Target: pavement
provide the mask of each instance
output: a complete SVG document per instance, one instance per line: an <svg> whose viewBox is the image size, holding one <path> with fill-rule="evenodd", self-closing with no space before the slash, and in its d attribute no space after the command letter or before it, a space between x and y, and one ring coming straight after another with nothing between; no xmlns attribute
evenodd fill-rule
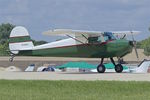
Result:
<svg viewBox="0 0 150 100"><path fill-rule="evenodd" d="M13 80L84 80L89 81L102 80L113 81L111 80L120 81L150 81L150 74L146 73L147 74L139 74L123 73L104 73L102 74L89 72L83 73L79 73L75 72L74 73L62 72L2 72L4 71L0 72L0 79Z"/></svg>
<svg viewBox="0 0 150 100"><path fill-rule="evenodd" d="M17 79L20 80L93 80L91 81L98 80L107 80L126 81L150 81L150 74L140 74L122 73L106 73L102 74L96 73L77 73L59 72L14 72L0 71L0 79L13 80ZM15 61L11 62L8 61L10 57L0 57L0 67L2 68L6 68L9 66L15 66L22 70L23 70L29 65L34 63L38 67L43 65L46 64L53 64L60 65L66 62L71 61L84 61L95 64L100 62L100 59L98 58L74 58L56 57L28 57L22 56L24 57L18 56L13 60ZM144 59L150 59L150 58L145 56L142 49L138 49L138 51L140 59L137 60L134 50L133 51L133 52L125 56L124 59L126 61L129 63L138 63L142 61ZM109 62L109 59L105 59L105 62ZM115 59L116 61L118 60L116 59Z"/></svg>

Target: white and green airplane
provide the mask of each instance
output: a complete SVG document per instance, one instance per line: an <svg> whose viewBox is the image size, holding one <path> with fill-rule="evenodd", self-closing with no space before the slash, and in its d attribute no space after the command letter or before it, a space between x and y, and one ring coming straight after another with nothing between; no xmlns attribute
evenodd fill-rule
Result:
<svg viewBox="0 0 150 100"><path fill-rule="evenodd" d="M123 68L121 64L115 64L113 57L118 57L120 58L124 56L132 51L132 47L135 47L135 43L133 39L133 41L129 41L123 38L117 39L114 35L118 35L136 34L140 32L136 31L127 31L109 32L89 31L80 30L62 29L50 30L46 32L44 32L44 34L49 35L64 35L68 37L69 38L41 45L35 46L34 45L32 41L26 28L25 28L21 26L16 26L11 32L9 42L9 47L11 55L10 61L13 61L13 59L15 55L32 56L42 56L61 57L77 57L96 58L101 58L101 62L98 66L97 69L99 73L104 73L105 71L105 67L103 63L104 58L110 58L112 63L115 65L115 71L119 73L122 72Z"/></svg>

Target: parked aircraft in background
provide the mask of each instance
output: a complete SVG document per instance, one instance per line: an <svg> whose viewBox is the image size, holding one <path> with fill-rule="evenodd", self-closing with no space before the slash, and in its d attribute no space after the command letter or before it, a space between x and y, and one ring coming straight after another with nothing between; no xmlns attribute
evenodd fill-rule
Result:
<svg viewBox="0 0 150 100"><path fill-rule="evenodd" d="M44 34L49 35L61 35L69 37L69 38L49 43L44 44L42 45L34 46L32 41L27 30L23 27L21 26L17 26L11 31L9 43L9 47L11 55L10 61L13 61L13 59L15 55L34 56L44 56L63 57L78 57L97 58L101 58L101 62L97 67L97 71L100 73L104 73L106 68L105 67L103 63L104 58L110 58L111 62L115 65L115 71L119 73L123 71L123 67L120 63L116 64L113 59L113 57L117 57L120 58L131 52L134 46L136 51L136 47L135 42L133 37L133 41L129 41L125 39L124 38L126 34L136 34L140 32L136 31L127 31L109 32L89 31L78 30L62 29L51 30L46 32L44 32ZM123 37L119 39L114 36L114 34L124 34L124 37Z"/></svg>

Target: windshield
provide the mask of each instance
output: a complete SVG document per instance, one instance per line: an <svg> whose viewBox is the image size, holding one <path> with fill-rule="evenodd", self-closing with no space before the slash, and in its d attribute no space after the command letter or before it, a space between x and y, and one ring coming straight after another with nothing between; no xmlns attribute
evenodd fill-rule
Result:
<svg viewBox="0 0 150 100"><path fill-rule="evenodd" d="M107 41L112 40L116 40L116 38L113 34L112 32L104 32L103 36L98 36L92 37L88 37L88 43L99 43L104 41L102 40Z"/></svg>
<svg viewBox="0 0 150 100"><path fill-rule="evenodd" d="M111 40L115 40L116 38L113 34L112 32L104 32L104 40L106 41Z"/></svg>

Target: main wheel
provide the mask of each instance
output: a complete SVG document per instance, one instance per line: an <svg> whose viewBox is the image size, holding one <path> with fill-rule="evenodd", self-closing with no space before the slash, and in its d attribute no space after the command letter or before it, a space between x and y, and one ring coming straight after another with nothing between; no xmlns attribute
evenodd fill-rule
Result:
<svg viewBox="0 0 150 100"><path fill-rule="evenodd" d="M115 71L118 73L121 73L123 70L123 66L121 64L117 64L115 67Z"/></svg>
<svg viewBox="0 0 150 100"><path fill-rule="evenodd" d="M103 64L101 64L97 66L97 69L98 73L104 73L106 68L105 67Z"/></svg>

